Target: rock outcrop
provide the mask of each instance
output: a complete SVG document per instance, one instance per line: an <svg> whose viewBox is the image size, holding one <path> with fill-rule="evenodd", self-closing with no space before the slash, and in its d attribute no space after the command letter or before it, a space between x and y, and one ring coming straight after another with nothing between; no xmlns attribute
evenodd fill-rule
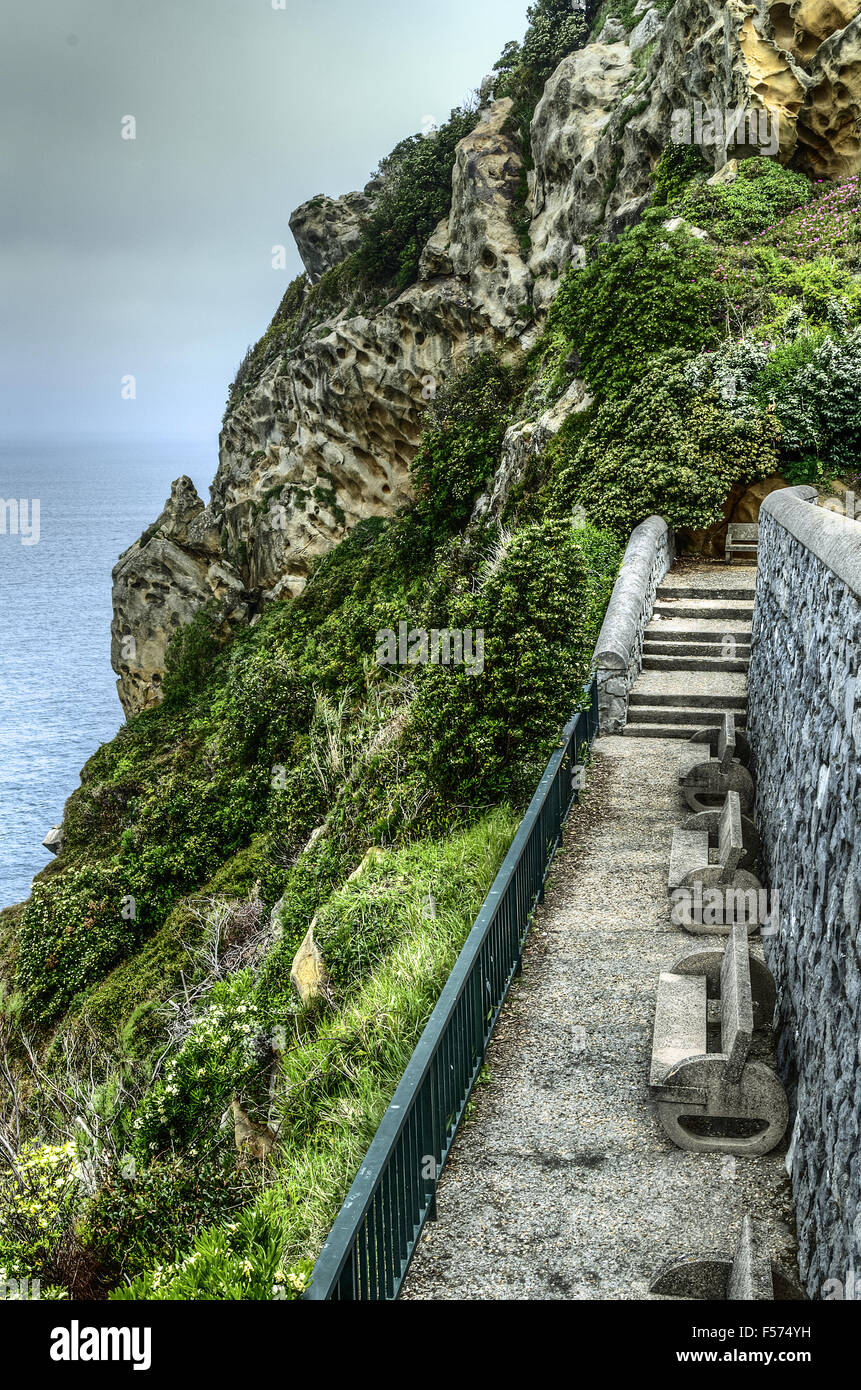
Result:
<svg viewBox="0 0 861 1390"><path fill-rule="evenodd" d="M173 484L171 496L158 520L121 556L113 571L114 595L111 654L112 664L118 675L118 693L127 717L161 701L166 650L175 632L207 604L212 604L217 626L225 632L250 618L250 599L241 576L223 552L217 522L211 510L203 505L190 478L182 477Z"/></svg>
<svg viewBox="0 0 861 1390"><path fill-rule="evenodd" d="M418 283L381 305L333 305L314 287L358 245L361 221L380 188L379 180L341 198L314 197L290 219L311 282L303 307L303 336L256 366L232 397L220 439L219 464L206 507L186 478L179 481L161 518L121 558L114 572L113 662L127 715L159 702L169 638L207 603L224 631L255 616L264 604L300 593L314 561L364 518L388 515L411 497L409 471L427 402L450 373L475 351L497 350L510 360L522 355L569 265L583 262L590 238L614 236L637 219L652 195L651 170L685 112L761 112L776 135L775 155L819 178L845 176L861 166L861 0L678 0L666 16L647 0L637 0L630 34L619 20L607 20L598 41L565 58L549 79L534 116L527 202L523 208L524 164L509 99L487 102L476 127L457 147L450 215L438 225L422 251ZM503 476L481 505L499 511L509 486L553 422L541 421L507 440ZM705 147L721 177L732 177L731 153L751 153L747 124L732 144L723 139ZM520 241L524 216L530 222L528 251Z"/></svg>
<svg viewBox="0 0 861 1390"><path fill-rule="evenodd" d="M438 385L472 352L494 348L510 357L519 356L528 340L532 279L507 213L523 172L517 137L506 128L512 104L506 99L486 107L476 128L458 147L450 216L437 230L423 258L419 282L373 314L340 308L283 358L271 362L229 410L221 435L219 464L206 509L188 479L180 480L161 518L120 560L114 572L113 662L127 715L158 703L167 646L174 631L206 603L215 600L222 626L245 620L264 604L301 592L314 558L326 552L363 518L389 514L411 498L409 468L421 434L423 412ZM338 212L315 243L302 242L311 272L343 253L345 218Z"/></svg>
<svg viewBox="0 0 861 1390"><path fill-rule="evenodd" d="M327 270L332 269L358 248L361 238L361 222L373 206L373 197L379 186L379 181L371 181L362 192L349 193L335 199L320 194L298 207L289 219L289 224L311 283L316 284Z"/></svg>

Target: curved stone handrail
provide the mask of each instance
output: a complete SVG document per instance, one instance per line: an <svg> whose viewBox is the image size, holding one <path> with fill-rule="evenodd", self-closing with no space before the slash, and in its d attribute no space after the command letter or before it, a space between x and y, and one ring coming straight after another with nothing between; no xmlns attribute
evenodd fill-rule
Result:
<svg viewBox="0 0 861 1390"><path fill-rule="evenodd" d="M811 487L802 486L777 490L764 499L760 513L770 517L814 555L855 593L861 596L861 530L857 521L824 507L811 506L817 499L817 491Z"/></svg>
<svg viewBox="0 0 861 1390"><path fill-rule="evenodd" d="M652 614L657 586L672 565L675 551L674 533L663 518L652 515L635 528L630 538L611 597L595 649L595 663L598 685L600 728L602 733L617 732L624 728L627 718L628 694L641 669L644 630Z"/></svg>

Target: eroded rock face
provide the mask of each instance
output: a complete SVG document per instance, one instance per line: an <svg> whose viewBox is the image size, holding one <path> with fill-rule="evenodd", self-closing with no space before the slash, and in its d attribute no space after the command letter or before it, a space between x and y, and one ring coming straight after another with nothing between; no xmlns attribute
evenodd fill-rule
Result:
<svg viewBox="0 0 861 1390"><path fill-rule="evenodd" d="M610 44L595 43L565 58L548 82L533 119L531 133L535 175L532 187L532 249L529 266L537 282L537 301L544 304L555 296L560 275L585 255L582 242L601 217L607 185L607 167L598 153L634 71L630 49L623 41Z"/></svg>
<svg viewBox="0 0 861 1390"><path fill-rule="evenodd" d="M437 230L423 257L420 281L373 315L340 313L316 328L285 359L273 361L230 410L221 433L219 465L206 509L188 479L180 481L156 526L122 556L115 570L112 658L127 715L158 702L166 648L174 630L214 597L226 626L245 619L264 604L301 592L314 558L326 552L363 518L388 515L411 498L409 468L419 440L424 412L436 387L470 354L493 348L512 358L523 351L525 321L530 315L532 280L507 213L523 170L515 136L505 130L511 102L494 102L457 150L451 215ZM344 248L335 237L318 252L302 251L318 267Z"/></svg>
<svg viewBox="0 0 861 1390"><path fill-rule="evenodd" d="M361 237L361 220L371 209L378 182L368 184L363 192L352 192L335 199L319 194L295 210L289 221L290 230L294 237L311 283L317 283L325 272L337 265L358 248Z"/></svg>
<svg viewBox="0 0 861 1390"><path fill-rule="evenodd" d="M179 481L160 520L120 558L115 573L112 657L124 708L130 714L159 701L166 648L173 633L206 603L214 603L224 631L255 616L264 604L300 593L313 562L364 518L387 515L411 498L409 470L420 436L425 408L439 385L473 353L495 349L513 360L534 340L533 316L542 317L569 265L583 263L587 239L613 237L637 220L652 194L651 170L674 131L678 112L754 110L777 120L779 158L817 177L843 177L861 165L861 0L679 0L665 17L647 0L638 0L631 35L616 21L606 24L599 41L564 59L547 83L532 126L533 169L529 174L530 251L523 252L512 219L524 171L508 99L486 104L476 128L457 148L450 211L423 248L418 283L385 305L362 312L336 309L238 391L225 420L210 503L206 508L187 479ZM360 222L380 185L341 198L310 199L290 220L312 282L357 246ZM510 434L498 485L481 504L495 514L541 440L559 424L546 420ZM732 155L752 152L737 143L705 147L722 179L733 176Z"/></svg>
<svg viewBox="0 0 861 1390"><path fill-rule="evenodd" d="M861 157L861 0L795 0L795 4L722 0L678 0L663 22L647 6L631 35L610 44L600 42L566 58L549 80L533 121L533 251L530 267L538 280L535 302L544 302L551 289L547 278L577 259L582 243L593 233L615 235L637 217L651 194L650 174L663 148L679 129L678 113L688 113L692 138L696 102L702 111L757 113L755 131L746 122L731 142L705 144L704 153L719 170L731 153L750 154L767 147L775 133L777 158L817 178L839 178L858 171Z"/></svg>
<svg viewBox="0 0 861 1390"><path fill-rule="evenodd" d="M173 484L171 496L158 520L120 558L113 571L114 619L112 625L111 661L118 676L117 689L127 717L160 703L167 647L175 632L208 603L213 603L218 623L225 633L251 616L250 598L239 573L221 551L216 519L201 501L190 479L184 476Z"/></svg>

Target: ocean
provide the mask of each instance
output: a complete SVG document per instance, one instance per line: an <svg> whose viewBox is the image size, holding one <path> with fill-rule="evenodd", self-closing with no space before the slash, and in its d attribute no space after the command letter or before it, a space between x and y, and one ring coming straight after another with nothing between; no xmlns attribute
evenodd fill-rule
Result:
<svg viewBox="0 0 861 1390"><path fill-rule="evenodd" d="M49 829L61 820L65 800L79 784L80 768L98 747L112 738L124 720L110 663L111 571L118 557L161 512L173 479L188 473L205 501L218 462L213 444L127 444L40 446L0 444L0 498L18 502L18 534L12 534L8 508L0 512L0 909L26 898L33 877L51 857L41 843Z"/></svg>

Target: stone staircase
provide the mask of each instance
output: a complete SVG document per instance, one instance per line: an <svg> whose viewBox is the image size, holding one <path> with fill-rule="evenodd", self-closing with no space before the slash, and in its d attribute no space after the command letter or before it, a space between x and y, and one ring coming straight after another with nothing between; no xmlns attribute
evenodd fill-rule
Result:
<svg viewBox="0 0 861 1390"><path fill-rule="evenodd" d="M677 565L658 588L653 615L645 631L642 670L631 691L625 736L647 738L689 738L696 729L715 723L720 711L733 710L738 728L744 728L747 702L747 683L756 574L755 566Z"/></svg>

